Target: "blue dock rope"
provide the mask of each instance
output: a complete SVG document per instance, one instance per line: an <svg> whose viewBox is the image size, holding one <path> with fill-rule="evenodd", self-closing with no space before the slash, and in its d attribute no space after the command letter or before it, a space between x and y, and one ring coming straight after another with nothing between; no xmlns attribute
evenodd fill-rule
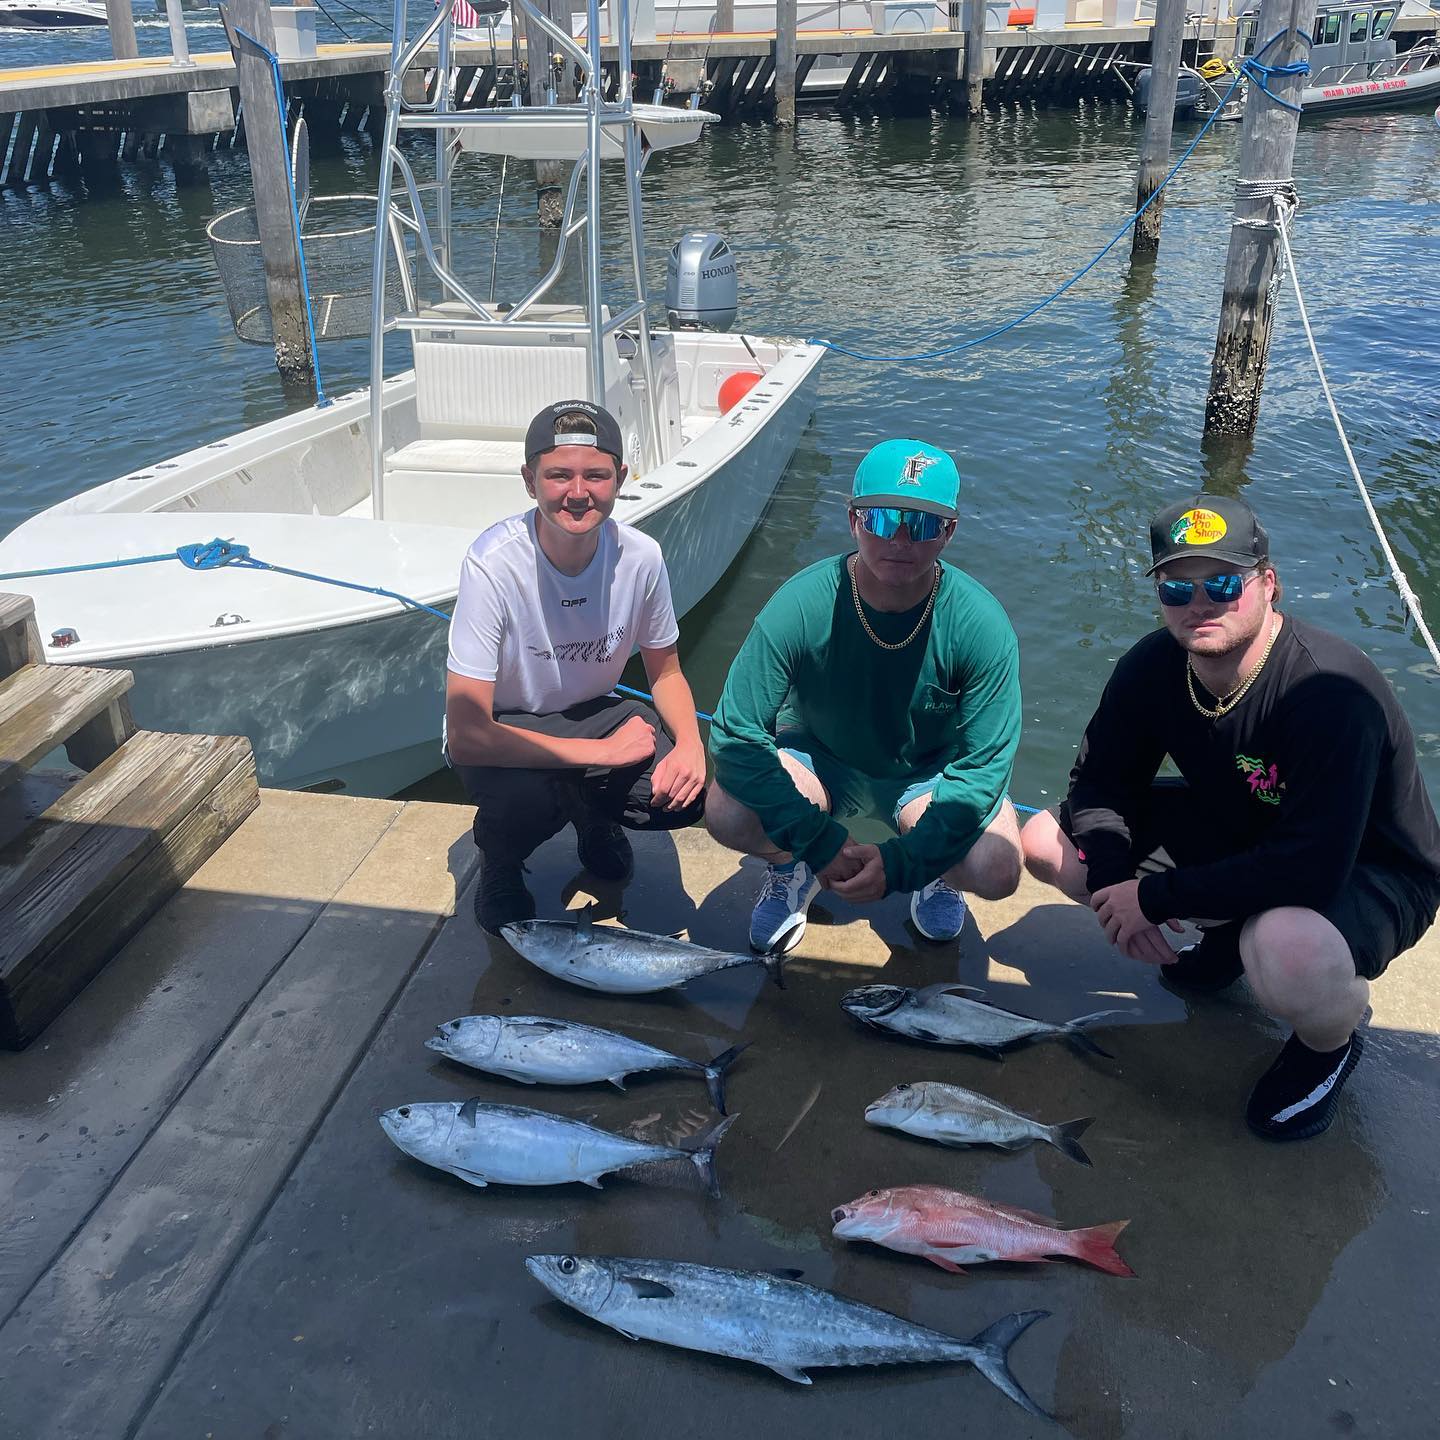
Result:
<svg viewBox="0 0 1440 1440"><path fill-rule="evenodd" d="M912 362L937 360L977 347L1016 328L1057 300L1089 273L1130 230L1174 178L1218 118L1233 94L1247 77L1253 79L1259 89L1275 103L1298 112L1301 108L1279 98L1267 86L1271 77L1305 74L1309 72L1308 61L1298 61L1282 66L1263 64L1260 57L1288 33L1280 30L1252 56L1242 59L1235 78L1199 131L1161 183L1088 263L1053 292L1015 318L977 337L932 351L909 354L877 354L858 351L828 340L812 339L806 342L853 359L874 362ZM1310 44L1310 36L1297 31L1301 38Z"/></svg>

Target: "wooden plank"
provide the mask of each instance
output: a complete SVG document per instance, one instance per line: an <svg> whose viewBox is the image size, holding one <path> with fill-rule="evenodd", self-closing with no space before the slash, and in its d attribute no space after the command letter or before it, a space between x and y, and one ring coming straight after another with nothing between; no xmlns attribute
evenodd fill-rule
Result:
<svg viewBox="0 0 1440 1440"><path fill-rule="evenodd" d="M399 803L262 790L260 807L48 1028L42 1044L0 1056L0 1200L0 1324L5 1321L65 1247L233 1024L394 822L403 807Z"/></svg>
<svg viewBox="0 0 1440 1440"><path fill-rule="evenodd" d="M208 1302L433 939L454 899L450 873L428 853L417 868L415 819L443 807L409 805L227 1036L71 1243L0 1332L0 1432L37 1440L130 1434L188 1332Z"/></svg>
<svg viewBox="0 0 1440 1440"><path fill-rule="evenodd" d="M0 682L0 788L14 781L36 761L69 739L130 689L134 678L128 671L79 666L38 664L23 667Z"/></svg>
<svg viewBox="0 0 1440 1440"><path fill-rule="evenodd" d="M131 740L83 782L76 785L0 855L0 1044L13 1049L32 1040L258 803L258 786L250 744L242 737L176 736L144 732Z"/></svg>
<svg viewBox="0 0 1440 1440"><path fill-rule="evenodd" d="M34 616L33 601L29 595L0 594L0 679L10 676L26 664L39 664L43 659L43 650Z"/></svg>

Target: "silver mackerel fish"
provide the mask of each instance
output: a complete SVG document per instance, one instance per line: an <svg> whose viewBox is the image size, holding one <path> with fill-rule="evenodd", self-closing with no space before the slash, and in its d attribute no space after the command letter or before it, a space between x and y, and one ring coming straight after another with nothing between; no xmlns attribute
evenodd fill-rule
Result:
<svg viewBox="0 0 1440 1440"><path fill-rule="evenodd" d="M549 1017L474 1015L446 1021L425 1043L428 1048L472 1068L529 1084L571 1085L607 1081L623 1092L625 1077L644 1071L674 1071L704 1077L715 1110L725 1114L725 1073L748 1046L748 1041L732 1047L708 1063L694 1061L612 1031Z"/></svg>
<svg viewBox="0 0 1440 1440"><path fill-rule="evenodd" d="M714 1196L720 1193L714 1167L714 1150L735 1117L722 1120L705 1135L693 1150L645 1142L542 1111L470 1099L464 1102L429 1102L399 1106L380 1115L380 1124L392 1141L410 1156L481 1188L493 1183L521 1186L544 1186L578 1182L598 1189L605 1174L666 1161L687 1161L695 1166Z"/></svg>
<svg viewBox="0 0 1440 1440"><path fill-rule="evenodd" d="M850 990L841 1000L842 1009L868 1026L934 1044L964 1046L998 1059L1005 1050L1029 1040L1061 1039L1080 1052L1114 1058L1083 1031L1113 1015L1133 1012L1107 1009L1057 1024L1012 1012L971 997L983 993L963 985L944 983L918 989L878 983Z"/></svg>
<svg viewBox="0 0 1440 1440"><path fill-rule="evenodd" d="M1009 1398L1033 1415L1052 1419L1025 1393L1007 1366L1007 1351L1021 1333L1050 1312L1035 1310L1007 1315L967 1341L907 1321L890 1313L797 1281L800 1271L750 1272L687 1263L606 1256L534 1255L525 1260L529 1273L564 1303L633 1339L639 1338L756 1363L795 1383L810 1384L806 1369L913 1363L965 1362L976 1367Z"/></svg>
<svg viewBox="0 0 1440 1440"><path fill-rule="evenodd" d="M529 920L502 927L502 935L519 954L545 972L583 988L619 994L649 993L680 986L701 976L741 966L763 965L777 985L784 987L782 955L729 952L710 949L675 938L608 925L595 925L587 918L572 922Z"/></svg>
<svg viewBox="0 0 1440 1440"><path fill-rule="evenodd" d="M865 1120L872 1126L888 1128L950 1146L989 1145L1008 1150L1019 1150L1038 1140L1050 1144L1075 1161L1090 1167L1093 1163L1077 1139L1093 1122L1093 1116L1048 1126L979 1093L958 1086L932 1081L899 1084L866 1107Z"/></svg>

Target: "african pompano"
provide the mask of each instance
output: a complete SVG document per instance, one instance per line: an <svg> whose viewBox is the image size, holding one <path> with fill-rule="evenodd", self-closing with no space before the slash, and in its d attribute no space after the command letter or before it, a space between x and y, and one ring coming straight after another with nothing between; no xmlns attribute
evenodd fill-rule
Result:
<svg viewBox="0 0 1440 1440"><path fill-rule="evenodd" d="M546 972L584 988L620 994L647 993L680 986L700 976L736 967L763 964L773 980L783 988L783 955L775 954L756 955L714 950L671 937L605 925L593 925L587 917L575 922L529 920L502 927L502 935L519 954Z"/></svg>
<svg viewBox="0 0 1440 1440"><path fill-rule="evenodd" d="M1093 1122L1093 1116L1049 1126L974 1091L936 1081L899 1084L866 1108L865 1117L868 1124L893 1129L951 1146L988 1145L1016 1151L1037 1140L1051 1144L1075 1161L1090 1167L1092 1162L1077 1140Z"/></svg>
<svg viewBox="0 0 1440 1440"><path fill-rule="evenodd" d="M1111 1274L1130 1277L1135 1274L1114 1249L1114 1240L1129 1222L1124 1221L1064 1231L1054 1221L1023 1209L997 1204L957 1191L929 1185L915 1185L873 1191L832 1211L835 1237L867 1241L900 1252L924 1257L948 1272L962 1274L961 1265L995 1261L1044 1262L1055 1256L1067 1256Z"/></svg>
<svg viewBox="0 0 1440 1440"><path fill-rule="evenodd" d="M477 1015L451 1020L437 1027L437 1034L424 1042L428 1048L468 1066L525 1083L564 1085L607 1081L623 1091L625 1077L633 1073L656 1070L677 1071L704 1076L715 1110L725 1114L725 1078L727 1070L747 1047L748 1042L729 1048L706 1065L611 1031L550 1017Z"/></svg>
<svg viewBox="0 0 1440 1440"><path fill-rule="evenodd" d="M686 1160L694 1164L713 1194L719 1193L714 1167L714 1150L735 1117L720 1121L693 1151L641 1141L543 1111L470 1099L464 1102L428 1102L402 1106L381 1114L380 1123L391 1140L408 1155L481 1188L493 1182L521 1186L540 1186L579 1182L600 1189L599 1176L661 1161Z"/></svg>
<svg viewBox="0 0 1440 1440"><path fill-rule="evenodd" d="M625 1335L757 1363L796 1383L810 1384L807 1368L962 1361L974 1365L1001 1391L1032 1414L1050 1418L1025 1393L1007 1367L1007 1350L1024 1330L1050 1312L1036 1310L1007 1315L967 1342L909 1322L893 1314L797 1281L799 1270L770 1273L723 1269L688 1263L602 1256L534 1255L525 1260L530 1273L564 1303Z"/></svg>
<svg viewBox="0 0 1440 1440"><path fill-rule="evenodd" d="M1058 1025L1029 1017L964 996L979 993L971 987L943 982L920 989L890 985L866 985L850 991L841 999L842 1008L865 1024L929 1043L970 1047L998 1059L1004 1050L1031 1039L1063 1039L1079 1051L1114 1058L1082 1032L1084 1028L1123 1011L1106 1009Z"/></svg>

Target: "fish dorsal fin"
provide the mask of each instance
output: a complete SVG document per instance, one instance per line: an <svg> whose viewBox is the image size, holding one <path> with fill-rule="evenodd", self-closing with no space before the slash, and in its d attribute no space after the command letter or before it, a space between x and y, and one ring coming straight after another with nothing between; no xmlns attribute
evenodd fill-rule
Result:
<svg viewBox="0 0 1440 1440"><path fill-rule="evenodd" d="M469 1124L473 1129L476 1125L476 1116L482 1100L478 1097L472 1097L463 1103L457 1114L457 1119Z"/></svg>
<svg viewBox="0 0 1440 1440"><path fill-rule="evenodd" d="M798 1281L802 1279L805 1273L803 1269L782 1267L769 1268L765 1273L780 1279L790 1281Z"/></svg>
<svg viewBox="0 0 1440 1440"><path fill-rule="evenodd" d="M1062 1229L1056 1220L1033 1211L1012 1205L995 1206L1002 1215L1006 1215L1044 1227L1048 1229L1058 1231Z"/></svg>
<svg viewBox="0 0 1440 1440"><path fill-rule="evenodd" d="M663 1299L674 1298L674 1291L662 1283L641 1276L623 1275L619 1277L619 1283L627 1287L638 1299Z"/></svg>
<svg viewBox="0 0 1440 1440"><path fill-rule="evenodd" d="M942 982L918 989L913 992L913 999L919 1003L944 994L955 994L976 1000L981 999L986 993L983 989L956 982Z"/></svg>
<svg viewBox="0 0 1440 1440"><path fill-rule="evenodd" d="M568 1022L546 1019L525 1021L512 1021L506 1027L512 1034L520 1036L534 1036L562 1031L570 1028Z"/></svg>

